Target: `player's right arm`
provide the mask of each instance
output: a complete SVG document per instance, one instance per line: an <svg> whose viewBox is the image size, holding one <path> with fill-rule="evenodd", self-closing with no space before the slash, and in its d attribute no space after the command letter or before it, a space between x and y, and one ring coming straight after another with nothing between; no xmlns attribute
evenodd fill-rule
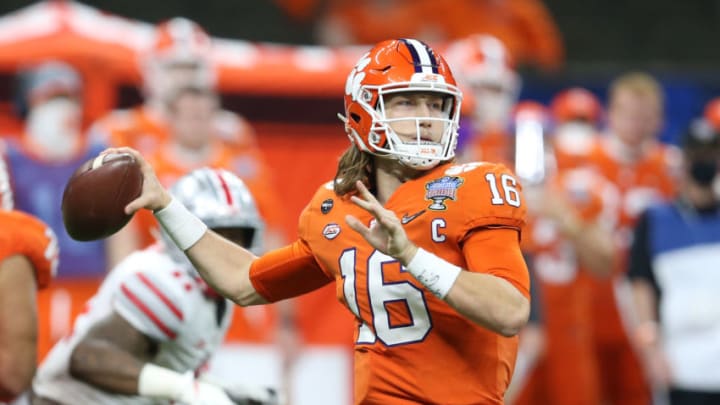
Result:
<svg viewBox="0 0 720 405"><path fill-rule="evenodd" d="M330 279L322 271L314 260L308 246L301 240L283 248L278 249L259 258L247 250L231 242L210 230L169 194L159 181L153 169L138 152L130 148L111 148L102 153L131 153L140 165L144 177L142 194L124 208L128 214L143 208L152 210L158 220L180 249L184 251L204 280L217 292L241 306L261 304L293 297L316 289L328 283Z"/></svg>

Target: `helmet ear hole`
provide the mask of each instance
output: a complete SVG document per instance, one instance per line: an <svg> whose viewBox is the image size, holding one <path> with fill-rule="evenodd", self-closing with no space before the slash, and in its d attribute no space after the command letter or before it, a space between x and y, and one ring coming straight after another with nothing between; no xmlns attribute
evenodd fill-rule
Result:
<svg viewBox="0 0 720 405"><path fill-rule="evenodd" d="M354 122L359 123L360 123L361 119L360 115L359 115L355 113L350 113L350 117Z"/></svg>

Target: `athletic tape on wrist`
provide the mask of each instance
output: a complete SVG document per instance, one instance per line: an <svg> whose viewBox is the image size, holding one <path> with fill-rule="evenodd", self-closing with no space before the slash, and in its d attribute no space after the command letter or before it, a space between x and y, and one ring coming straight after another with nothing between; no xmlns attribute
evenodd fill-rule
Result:
<svg viewBox="0 0 720 405"><path fill-rule="evenodd" d="M439 298L444 299L454 284L461 271L461 268L421 248L420 247L412 260L408 264L406 268L411 274L431 292Z"/></svg>
<svg viewBox="0 0 720 405"><path fill-rule="evenodd" d="M180 249L184 251L193 246L204 235L208 228L201 220L196 217L184 206L177 200L173 198L168 206L154 213L155 216L164 229Z"/></svg>
<svg viewBox="0 0 720 405"><path fill-rule="evenodd" d="M146 363L142 369L138 381L138 393L140 396L147 397L169 399L175 401L180 400L184 389L187 384L191 383L192 378L169 369L150 363Z"/></svg>

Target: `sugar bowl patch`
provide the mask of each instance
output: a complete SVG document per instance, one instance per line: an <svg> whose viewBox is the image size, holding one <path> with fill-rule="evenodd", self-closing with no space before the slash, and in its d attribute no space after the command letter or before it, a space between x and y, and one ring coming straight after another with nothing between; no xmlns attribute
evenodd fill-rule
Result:
<svg viewBox="0 0 720 405"><path fill-rule="evenodd" d="M335 239L339 234L341 230L340 226L336 223L329 223L324 227L323 232L322 231L324 237L329 240Z"/></svg>
<svg viewBox="0 0 720 405"><path fill-rule="evenodd" d="M463 184L464 180L463 178L452 176L446 176L433 180L425 184L426 192L425 199L433 202L427 207L432 210L443 211L447 209L445 202L447 200L456 200L457 189Z"/></svg>

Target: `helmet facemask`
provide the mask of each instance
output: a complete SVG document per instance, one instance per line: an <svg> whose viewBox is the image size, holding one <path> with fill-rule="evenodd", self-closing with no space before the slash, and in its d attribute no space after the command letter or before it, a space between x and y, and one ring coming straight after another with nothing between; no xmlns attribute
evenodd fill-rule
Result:
<svg viewBox="0 0 720 405"><path fill-rule="evenodd" d="M373 118L368 138L369 148L375 155L387 155L394 156L398 161L407 166L415 169L426 170L454 157L458 131L461 98L459 90L455 86L436 83L413 83L409 82L378 86L364 86L361 90L361 95L358 102L368 113ZM415 116L387 118L386 98L397 94L410 92L427 93L441 96L443 100L442 113L441 117ZM415 127L413 139L404 139L392 127L392 123L398 123L412 121ZM439 141L434 141L429 134L424 133L422 126L429 122L441 124L442 132ZM375 108L368 103L375 98ZM375 93L377 97L371 97Z"/></svg>

